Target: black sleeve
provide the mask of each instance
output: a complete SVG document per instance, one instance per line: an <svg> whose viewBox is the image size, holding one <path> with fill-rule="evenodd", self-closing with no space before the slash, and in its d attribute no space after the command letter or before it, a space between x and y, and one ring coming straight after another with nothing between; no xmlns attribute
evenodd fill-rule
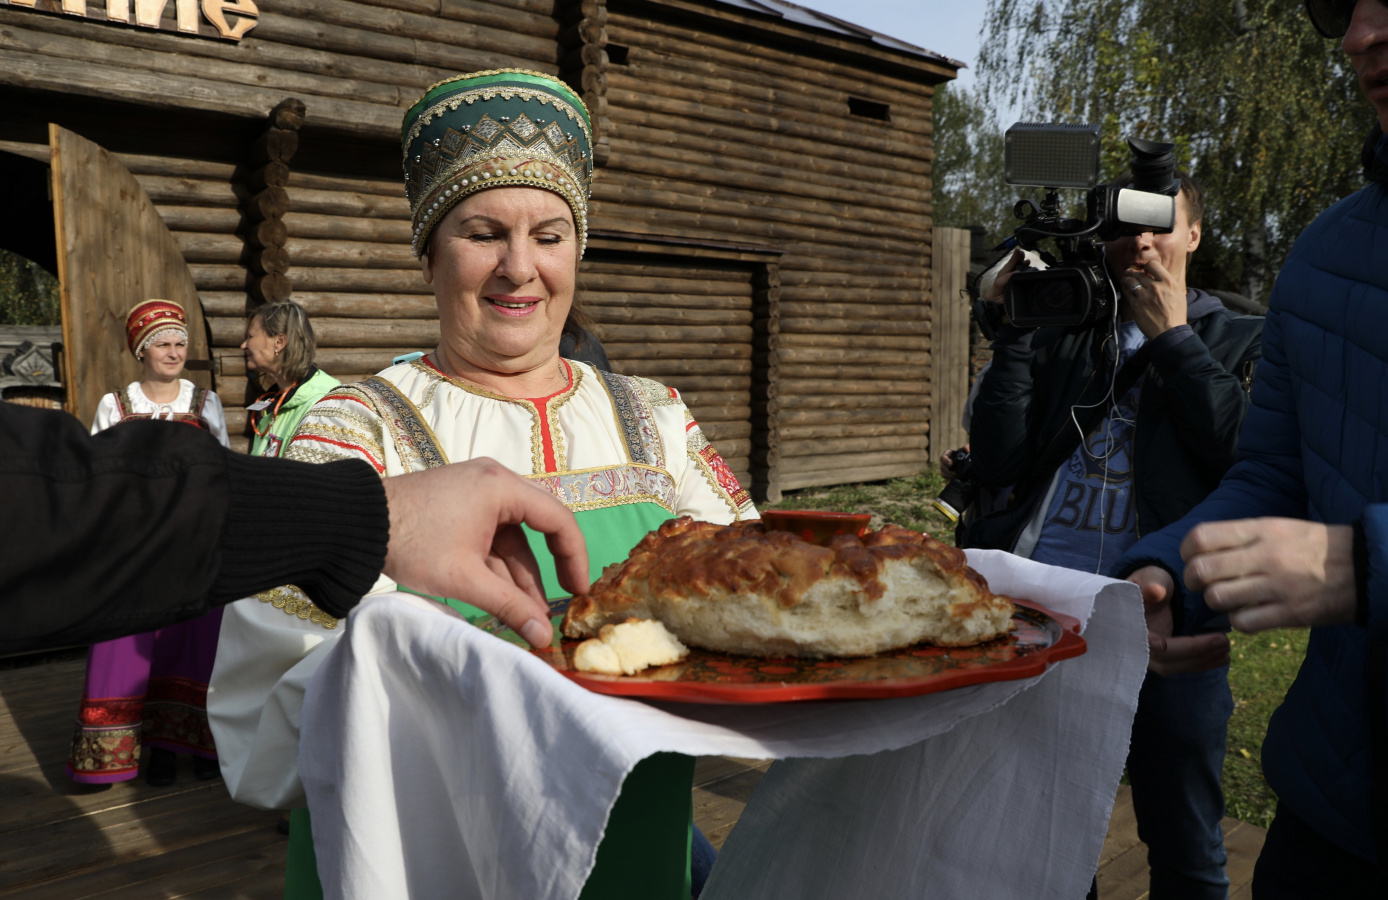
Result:
<svg viewBox="0 0 1388 900"><path fill-rule="evenodd" d="M318 466L237 456L202 431L180 423L132 421L91 436L69 414L0 404L0 494L5 500L0 520L0 655L88 643L153 629L201 615L214 606L283 583L298 583L328 612L341 616L369 589L384 560L389 525L383 486L369 465L353 462Z"/></svg>
<svg viewBox="0 0 1388 900"><path fill-rule="evenodd" d="M1238 441L1243 419L1249 407L1249 395L1241 377L1244 368L1254 366L1261 357L1261 328L1251 333L1233 373L1212 357L1204 341L1196 333L1176 343L1161 343L1161 336L1154 340L1150 361L1158 376L1158 388L1169 396L1168 406L1180 440L1196 459L1201 459L1212 472L1221 475L1236 462Z"/></svg>
<svg viewBox="0 0 1388 900"><path fill-rule="evenodd" d="M976 475L983 484L995 487L1016 484L1029 462L1028 441L1035 391L1032 373L1034 330L1022 331L1004 327L993 345L992 363L981 381L971 420L970 443Z"/></svg>

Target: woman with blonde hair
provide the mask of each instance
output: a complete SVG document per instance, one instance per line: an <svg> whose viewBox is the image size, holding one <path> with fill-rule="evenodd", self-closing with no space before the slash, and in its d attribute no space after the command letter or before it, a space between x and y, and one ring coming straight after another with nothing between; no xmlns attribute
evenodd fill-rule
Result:
<svg viewBox="0 0 1388 900"><path fill-rule="evenodd" d="M251 455L277 457L303 417L315 403L340 383L315 365L316 341L307 313L301 305L291 300L263 305L247 317L246 337L241 346L245 356L247 374L258 375L262 388L270 388L250 406L254 436L251 448Z"/></svg>
<svg viewBox="0 0 1388 900"><path fill-rule="evenodd" d="M136 778L143 744L151 748L145 779L154 786L172 784L176 778L176 752L192 753L196 777L206 779L218 776L217 756L206 718L206 693L214 659L222 613L220 608L204 616L166 628L92 645L89 652L86 682L66 768L77 783L102 784ZM172 301L153 299L134 306L126 321L126 344L143 368L142 379L101 398L92 428L93 434L126 421L148 419L186 423L210 432L224 447L229 443L223 410L216 394L180 377L186 364L188 336L184 309Z"/></svg>

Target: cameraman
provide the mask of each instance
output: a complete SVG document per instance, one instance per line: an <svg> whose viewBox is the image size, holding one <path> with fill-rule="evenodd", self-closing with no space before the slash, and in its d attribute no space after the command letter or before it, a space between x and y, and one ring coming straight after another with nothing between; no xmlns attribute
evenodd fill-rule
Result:
<svg viewBox="0 0 1388 900"><path fill-rule="evenodd" d="M1214 296L1186 286L1187 261L1201 240L1202 191L1191 177L1181 172L1173 232L1119 238L1105 244L1105 263L1120 296L1116 315L1096 324L1019 329L1002 322L973 412L971 438L975 476L985 489L1012 486L1004 509L977 518L963 529L959 546L1004 549L1043 563L1106 574L1140 535L1178 520L1213 490L1233 461L1254 367L1260 357L1262 319L1228 313ZM1228 642L1221 639L1171 640L1166 653L1154 652L1139 700L1128 764L1140 837L1149 847L1152 898L1225 898L1228 886L1220 821L1224 811L1221 776L1231 698L1227 682ZM1001 270L983 299L1001 304L1006 286L1022 257L1017 251Z"/></svg>

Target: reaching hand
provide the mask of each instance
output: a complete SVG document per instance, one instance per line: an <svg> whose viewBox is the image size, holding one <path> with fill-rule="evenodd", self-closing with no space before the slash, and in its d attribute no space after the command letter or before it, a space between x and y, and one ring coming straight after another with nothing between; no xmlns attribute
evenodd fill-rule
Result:
<svg viewBox="0 0 1388 900"><path fill-rule="evenodd" d="M1179 283L1155 258L1143 264L1141 268L1130 268L1121 275L1120 282L1128 310L1144 335L1150 340L1174 327L1187 323L1187 292L1183 282Z"/></svg>
<svg viewBox="0 0 1388 900"><path fill-rule="evenodd" d="M1216 611L1230 611L1230 623L1239 631L1252 632L1281 627L1306 627L1353 622L1356 602L1356 586L1353 562L1353 529L1346 525L1332 526L1289 518L1259 518L1200 524L1187 535L1180 548L1187 565L1183 578L1189 589L1204 592L1206 605Z"/></svg>
<svg viewBox="0 0 1388 900"><path fill-rule="evenodd" d="M998 272L988 289L983 293L982 297L985 301L1002 304L1004 297L1004 289L1014 273L1025 257L1023 250L1015 249L1007 261Z"/></svg>
<svg viewBox="0 0 1388 900"><path fill-rule="evenodd" d="M384 480L389 509L390 535L384 572L397 582L421 592L458 599L493 614L534 646L549 646L553 634L537 563L520 526L522 522L545 534L562 586L574 593L585 593L589 586L586 544L571 512L559 502L491 459L482 458Z"/></svg>
<svg viewBox="0 0 1388 900"><path fill-rule="evenodd" d="M1147 566L1133 572L1127 579L1141 588L1149 635L1149 670L1160 675L1168 675L1206 670L1227 664L1229 660L1229 640L1222 632L1188 636L1173 636L1173 621L1171 605L1175 585L1171 575L1160 566Z"/></svg>

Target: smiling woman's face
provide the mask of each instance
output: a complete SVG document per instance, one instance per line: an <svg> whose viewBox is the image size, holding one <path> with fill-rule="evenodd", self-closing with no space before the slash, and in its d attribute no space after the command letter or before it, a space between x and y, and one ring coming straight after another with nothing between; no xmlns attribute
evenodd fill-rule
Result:
<svg viewBox="0 0 1388 900"><path fill-rule="evenodd" d="M436 227L422 262L425 281L433 286L439 310L442 354L487 372L511 374L527 372L557 361L560 336L574 296L578 255L574 221L568 204L557 193L537 188L509 187L483 190L460 201Z"/></svg>

